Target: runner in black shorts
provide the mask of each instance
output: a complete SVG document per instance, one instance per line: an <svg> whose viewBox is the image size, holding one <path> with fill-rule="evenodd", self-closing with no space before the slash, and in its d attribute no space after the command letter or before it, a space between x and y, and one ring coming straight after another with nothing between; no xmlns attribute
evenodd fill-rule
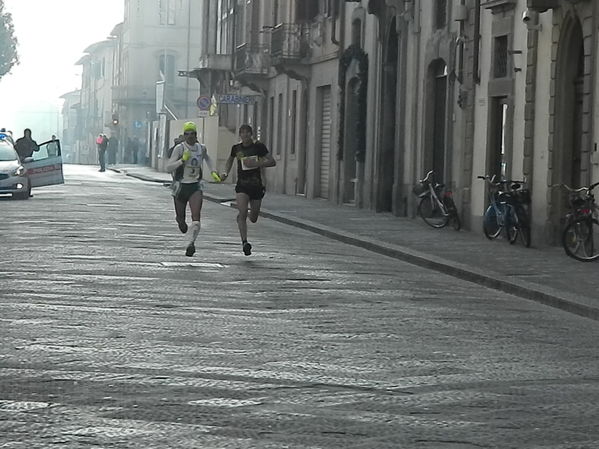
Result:
<svg viewBox="0 0 599 449"><path fill-rule="evenodd" d="M181 233L187 233L188 229L186 222L186 209L188 203L191 210L192 220L191 229L188 235L187 245L185 254L190 257L196 252L195 243L201 228L201 211L203 202L202 181L202 167L205 163L213 175L217 174L212 167L212 163L205 146L199 143L197 139L197 128L194 122L186 122L184 126L184 140L174 147L166 166L167 171L173 172L173 182L172 186L176 218Z"/></svg>
<svg viewBox="0 0 599 449"><path fill-rule="evenodd" d="M235 188L238 211L237 221L244 253L248 257L251 253L252 246L247 240L247 229L248 205L250 210L249 218L252 223L257 223L262 199L265 193L265 189L261 172L262 168L275 166L276 162L272 157L264 144L253 140L253 131L250 125L245 124L240 127L239 132L241 142L233 146L225 167L225 171L220 178L224 182L232 167L233 163L237 158L237 183Z"/></svg>

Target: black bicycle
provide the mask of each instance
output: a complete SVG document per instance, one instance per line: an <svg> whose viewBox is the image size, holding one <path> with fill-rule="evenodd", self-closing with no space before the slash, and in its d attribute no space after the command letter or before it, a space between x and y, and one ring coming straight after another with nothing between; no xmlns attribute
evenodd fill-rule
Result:
<svg viewBox="0 0 599 449"><path fill-rule="evenodd" d="M446 189L444 184L433 183L433 171L429 171L426 176L417 183L413 188L413 193L420 198L416 213L422 218L425 223L434 228L442 228L450 224L456 231L461 229L461 223L456 205L453 200L453 195L451 191Z"/></svg>
<svg viewBox="0 0 599 449"><path fill-rule="evenodd" d="M553 185L552 187L561 187L567 190L569 194L569 201L570 211L565 218L565 226L562 235L562 245L567 255L579 261L588 262L599 259L599 209L595 202L593 191L599 184L599 182L587 187L583 187L576 189L564 184Z"/></svg>

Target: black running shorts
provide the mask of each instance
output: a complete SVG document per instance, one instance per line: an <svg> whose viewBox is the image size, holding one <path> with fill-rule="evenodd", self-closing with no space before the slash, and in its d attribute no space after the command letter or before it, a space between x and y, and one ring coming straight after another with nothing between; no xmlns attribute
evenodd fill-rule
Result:
<svg viewBox="0 0 599 449"><path fill-rule="evenodd" d="M199 183L181 183L179 192L178 192L175 197L179 202L187 203L193 194L198 191L201 191Z"/></svg>
<svg viewBox="0 0 599 449"><path fill-rule="evenodd" d="M261 185L241 185L237 184L235 188L236 193L246 193L249 197L250 201L255 200L260 200L264 197L265 193L265 187Z"/></svg>

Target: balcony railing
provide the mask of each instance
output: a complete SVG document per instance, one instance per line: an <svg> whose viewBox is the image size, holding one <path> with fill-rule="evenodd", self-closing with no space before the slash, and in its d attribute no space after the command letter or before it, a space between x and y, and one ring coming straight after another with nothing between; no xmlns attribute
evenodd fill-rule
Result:
<svg viewBox="0 0 599 449"><path fill-rule="evenodd" d="M309 48L308 44L309 28L301 24L291 23L285 23L276 26L272 31L271 36L271 55L278 60L299 60L307 56Z"/></svg>
<svg viewBox="0 0 599 449"><path fill-rule="evenodd" d="M235 72L239 74L262 75L268 74L270 59L268 49L266 45L241 44L243 45L238 46L235 53Z"/></svg>

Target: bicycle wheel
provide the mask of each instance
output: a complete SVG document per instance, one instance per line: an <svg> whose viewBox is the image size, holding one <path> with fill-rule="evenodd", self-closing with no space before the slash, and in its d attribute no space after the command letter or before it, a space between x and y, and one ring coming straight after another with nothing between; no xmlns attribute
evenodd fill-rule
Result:
<svg viewBox="0 0 599 449"><path fill-rule="evenodd" d="M417 212L428 225L434 228L441 228L447 225L449 220L448 215L444 209L444 206L435 200L430 194L422 198L418 206Z"/></svg>
<svg viewBox="0 0 599 449"><path fill-rule="evenodd" d="M518 217L519 234L521 242L525 247L529 248L531 244L531 231L527 213L524 207L520 206L516 208L516 213Z"/></svg>
<svg viewBox="0 0 599 449"><path fill-rule="evenodd" d="M506 235L510 244L514 244L517 239L519 234L519 227L518 218L515 209L512 205L508 204L506 205L505 224Z"/></svg>
<svg viewBox="0 0 599 449"><path fill-rule="evenodd" d="M458 232L461 228L461 223L457 209L453 200L451 197L445 197L443 201L447 210L449 223Z"/></svg>
<svg viewBox="0 0 599 449"><path fill-rule="evenodd" d="M483 218L483 232L486 237L491 240L496 239L500 234L503 227L501 221L502 217L501 217L503 206L499 204L493 205L493 204L488 206Z"/></svg>
<svg viewBox="0 0 599 449"><path fill-rule="evenodd" d="M599 257L599 221L590 217L584 217L569 223L562 234L562 244L567 255L577 260L585 262L597 260Z"/></svg>

